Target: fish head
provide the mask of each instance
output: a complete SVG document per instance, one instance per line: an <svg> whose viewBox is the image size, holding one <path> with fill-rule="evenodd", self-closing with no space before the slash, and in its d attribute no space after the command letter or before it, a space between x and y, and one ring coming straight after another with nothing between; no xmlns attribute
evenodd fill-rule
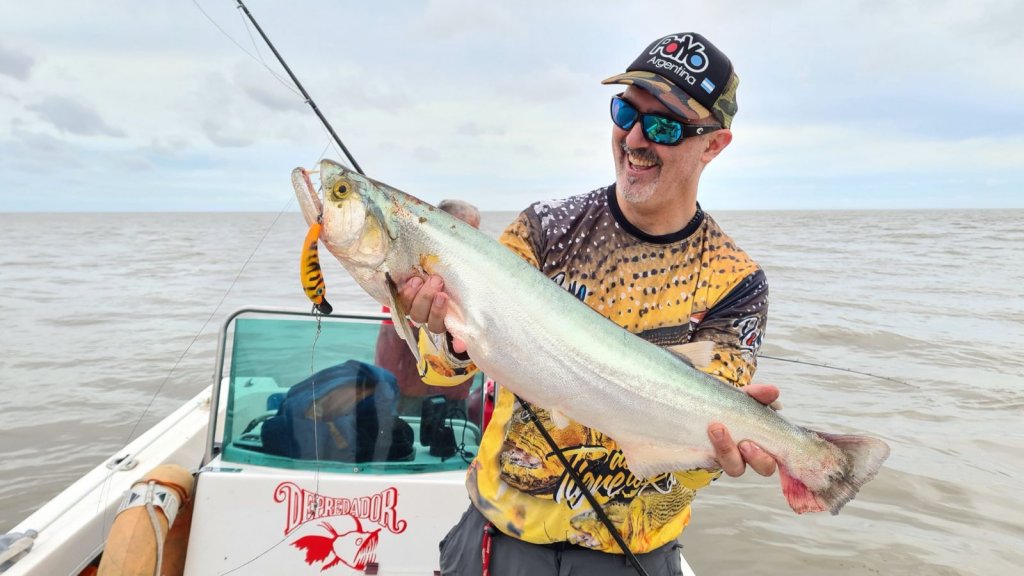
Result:
<svg viewBox="0 0 1024 576"><path fill-rule="evenodd" d="M369 532L358 529L339 535L335 541L333 547L334 553L345 564L357 570L364 570L368 564L376 561L376 551L379 541L380 528Z"/></svg>
<svg viewBox="0 0 1024 576"><path fill-rule="evenodd" d="M385 258L389 244L389 237L381 208L384 192L372 181L332 161L324 159L321 163L320 171L321 187L323 191L322 224L321 240L331 253L341 260L346 260L361 267L377 267Z"/></svg>
<svg viewBox="0 0 1024 576"><path fill-rule="evenodd" d="M391 243L382 206L388 204L387 192L373 181L330 160L321 160L319 172L322 201L309 178L310 172L300 168L293 171L292 182L304 216L309 223L320 222L321 228L319 239L331 254L343 265L362 287L379 301L383 301L383 266Z"/></svg>

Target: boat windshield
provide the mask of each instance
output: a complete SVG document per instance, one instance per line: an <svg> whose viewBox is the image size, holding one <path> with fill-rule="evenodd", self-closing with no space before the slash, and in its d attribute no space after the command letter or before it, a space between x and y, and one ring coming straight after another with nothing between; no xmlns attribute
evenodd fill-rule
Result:
<svg viewBox="0 0 1024 576"><path fill-rule="evenodd" d="M336 314L317 319L307 314L255 311L238 313L225 331L230 342L229 370L224 381L229 387L222 446L222 461L281 468L329 470L333 472L403 474L466 468L477 452L481 434L482 394L483 375L479 373L463 384L453 388L426 387L409 369L412 353L395 346L392 326L383 322L385 316Z"/></svg>

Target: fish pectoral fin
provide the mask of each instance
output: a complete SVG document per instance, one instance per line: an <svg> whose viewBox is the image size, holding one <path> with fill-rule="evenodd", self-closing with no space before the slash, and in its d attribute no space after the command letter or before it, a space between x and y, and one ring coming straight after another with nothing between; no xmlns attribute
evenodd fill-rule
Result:
<svg viewBox="0 0 1024 576"><path fill-rule="evenodd" d="M418 345L418 339L412 327L406 317L406 312L399 302L397 286L390 274L385 273L385 282L387 287L389 299L389 307L391 312L393 324L397 333L404 340L411 351L415 359L418 366L423 364Z"/></svg>
<svg viewBox="0 0 1024 576"><path fill-rule="evenodd" d="M646 479L665 473L717 467L718 465L712 453L705 449L691 448L684 446L649 446L635 447L618 442L629 469L637 478Z"/></svg>
<svg viewBox="0 0 1024 576"><path fill-rule="evenodd" d="M714 356L714 343L706 340L699 340L693 342L667 347L666 349L694 368L701 370L709 366Z"/></svg>
<svg viewBox="0 0 1024 576"><path fill-rule="evenodd" d="M560 430L565 429L570 423L570 419L563 413L557 409L549 410L550 419L553 424Z"/></svg>

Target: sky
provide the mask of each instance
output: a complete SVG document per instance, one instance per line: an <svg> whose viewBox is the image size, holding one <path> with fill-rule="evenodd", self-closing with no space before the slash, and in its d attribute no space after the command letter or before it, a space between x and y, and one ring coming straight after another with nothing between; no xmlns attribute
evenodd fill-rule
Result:
<svg viewBox="0 0 1024 576"><path fill-rule="evenodd" d="M482 2L476 0L377 2L247 0L246 4L367 175L431 202L461 197L486 210L520 210L533 201L579 194L614 181L608 102L621 87L600 85L600 80L621 72L652 41L669 33L699 31L730 57L741 80L732 144L705 169L698 198L706 209L768 210L817 209L1024 208L1024 37L1024 3L1014 0L772 1L660 2L548 1ZM35 0L0 4L0 211L297 211L288 173L296 166L311 167L320 157L342 158L321 124L232 0L96 1Z"/></svg>

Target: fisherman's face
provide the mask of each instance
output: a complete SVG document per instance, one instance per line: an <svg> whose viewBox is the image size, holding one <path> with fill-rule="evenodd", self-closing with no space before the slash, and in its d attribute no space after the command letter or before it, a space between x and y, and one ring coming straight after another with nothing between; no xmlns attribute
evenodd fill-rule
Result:
<svg viewBox="0 0 1024 576"><path fill-rule="evenodd" d="M666 201L692 191L695 195L697 182L702 168L701 155L706 147L705 136L688 137L676 146L659 145L648 141L643 135L641 123L637 122L628 132L613 124L612 141L616 169L618 197L629 203L638 205L650 202ZM678 117L647 91L630 85L622 95L642 113L658 113L674 118ZM678 118L696 123L711 122Z"/></svg>

